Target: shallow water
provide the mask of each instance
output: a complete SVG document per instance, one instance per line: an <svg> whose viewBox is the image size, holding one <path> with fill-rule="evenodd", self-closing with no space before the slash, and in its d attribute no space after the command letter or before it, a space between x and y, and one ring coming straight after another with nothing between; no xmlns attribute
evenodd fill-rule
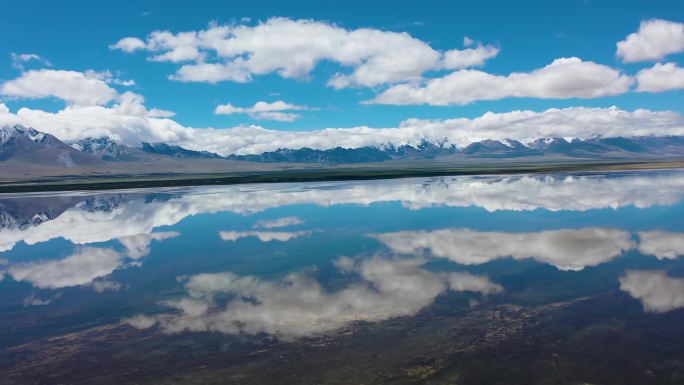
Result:
<svg viewBox="0 0 684 385"><path fill-rule="evenodd" d="M0 384L199 383L315 383L602 384L683 384L684 374L684 171L669 170L615 173L423 178L379 181L252 185L78 193L5 195L0 200Z"/></svg>

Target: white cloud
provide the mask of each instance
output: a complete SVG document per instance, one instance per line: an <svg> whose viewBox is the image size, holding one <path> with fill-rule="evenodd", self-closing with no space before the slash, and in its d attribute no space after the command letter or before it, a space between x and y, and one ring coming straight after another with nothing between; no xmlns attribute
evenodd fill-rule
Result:
<svg viewBox="0 0 684 385"><path fill-rule="evenodd" d="M616 55L626 62L653 61L660 60L670 54L684 51L684 24L660 19L653 19L642 21L638 31L627 36L625 40L618 42Z"/></svg>
<svg viewBox="0 0 684 385"><path fill-rule="evenodd" d="M23 299L23 303L24 307L33 306L44 306L50 304L55 299L60 296L56 295L56 296L45 299L38 298L33 294Z"/></svg>
<svg viewBox="0 0 684 385"><path fill-rule="evenodd" d="M176 237L180 235L180 233L175 231L168 231L166 232L162 232L147 234L128 235L118 239L122 245L126 248L128 257L134 259L139 259L149 254L150 250L150 245L152 241L160 241Z"/></svg>
<svg viewBox="0 0 684 385"><path fill-rule="evenodd" d="M271 220L261 220L255 223L253 227L256 228L263 228L267 229L287 227L291 226L300 225L305 222L299 218L295 216L291 216L289 217L284 217Z"/></svg>
<svg viewBox="0 0 684 385"><path fill-rule="evenodd" d="M198 34L195 32L185 32L174 34L168 31L155 31L148 36L147 40L146 49L153 51L163 51L165 52L151 57L150 60L155 61L165 61L176 62L196 60L202 60L204 56L199 50L198 43L199 45Z"/></svg>
<svg viewBox="0 0 684 385"><path fill-rule="evenodd" d="M175 73L168 78L182 82L200 82L215 83L223 81L231 81L239 83L249 82L252 78L250 72L241 65L241 61L237 61L225 64L201 63L181 66Z"/></svg>
<svg viewBox="0 0 684 385"><path fill-rule="evenodd" d="M124 38L112 47L130 51L137 49L146 49L152 53L150 61L193 62L184 65L170 78L180 81L218 82L226 80L244 82L251 80L252 76L274 73L286 78L306 78L321 61L331 61L351 70L347 72L338 72L327 83L334 88L357 86L375 86L390 83L420 79L424 72L443 68L445 54L432 48L428 44L405 33L385 31L370 28L346 29L329 23L310 20L295 20L284 18L272 18L258 24L210 25L206 30L182 32L175 34L165 31L155 31L148 36L145 42L136 38ZM490 47L479 47L462 54L469 58L457 60L458 51L451 51L452 63L459 62L458 66L480 65L488 58L497 55Z"/></svg>
<svg viewBox="0 0 684 385"><path fill-rule="evenodd" d="M142 315L138 315L131 318L123 320L123 323L127 324L135 328L140 329L147 329L154 326L157 322L156 319Z"/></svg>
<svg viewBox="0 0 684 385"><path fill-rule="evenodd" d="M137 50L141 50L146 48L145 42L138 38L131 37L127 37L120 40L116 43L109 46L110 49L119 49L125 52L131 53Z"/></svg>
<svg viewBox="0 0 684 385"><path fill-rule="evenodd" d="M636 75L636 79L638 83L637 91L644 92L660 92L672 90L683 89L684 87L684 68L680 68L676 63L656 63L653 67L640 70Z"/></svg>
<svg viewBox="0 0 684 385"><path fill-rule="evenodd" d="M120 79L114 76L110 70L100 71L86 70L84 73L85 77L90 78L98 79L103 81L108 84L120 85L128 87L137 85L135 81L130 79Z"/></svg>
<svg viewBox="0 0 684 385"><path fill-rule="evenodd" d="M558 58L545 67L529 72L512 73L506 76L496 75L477 70L459 70L443 77L428 79L425 84L417 83L398 84L384 91L368 102L376 104L411 105L418 104L441 105L462 105L481 100L495 100L512 97L529 97L551 99L584 98L593 98L620 94L628 92L634 79L613 68L577 58Z"/></svg>
<svg viewBox="0 0 684 385"><path fill-rule="evenodd" d="M261 101L257 102L251 107L236 107L229 103L217 106L215 109L214 113L221 115L242 114L246 114L253 118L263 120L272 120L290 122L299 119L302 115L285 111L297 111L310 110L311 108L307 106L291 104L280 100L274 102L269 102Z"/></svg>
<svg viewBox="0 0 684 385"><path fill-rule="evenodd" d="M231 231L222 231L218 233L222 240L229 241L236 241L243 238L254 237L258 238L262 242L266 242L275 241L284 242L304 236L310 235L311 231L282 232L266 231L249 231L245 232Z"/></svg>
<svg viewBox="0 0 684 385"><path fill-rule="evenodd" d="M26 263L10 266L7 273L18 281L26 281L39 288L55 289L88 284L97 278L106 276L123 265L123 257L116 251L109 249L89 247L83 247L75 253L63 259L57 260L48 260Z"/></svg>
<svg viewBox="0 0 684 385"><path fill-rule="evenodd" d="M669 277L662 271L645 271L635 270L626 272L625 276L620 278L620 289L626 292L634 298L641 300L645 311L657 313L662 313L677 309L684 307L684 278L673 278Z"/></svg>
<svg viewBox="0 0 684 385"><path fill-rule="evenodd" d="M172 111L168 110L153 108L149 110L148 110L146 115L150 118L170 118L176 115L176 113Z"/></svg>
<svg viewBox="0 0 684 385"><path fill-rule="evenodd" d="M11 97L35 99L54 97L65 101L70 104L80 106L104 105L116 98L118 92L107 85L106 81L102 79L101 74L93 71L89 71L85 73L74 71L40 69L42 70L32 70L22 73L20 77L4 82L0 87L0 94Z"/></svg>
<svg viewBox="0 0 684 385"><path fill-rule="evenodd" d="M126 255L112 249L87 246L79 247L73 254L59 260L44 260L8 265L6 273L15 280L29 282L37 288L52 289L86 285L91 287L98 292L103 292L108 290L115 291L121 288L120 283L98 278L106 277L118 269L139 265L139 262L133 261L148 255L150 251L150 243L154 240L159 241L179 236L178 232L171 231L157 233L132 235L117 237L126 250ZM79 242L84 243L98 242L91 235L83 234L86 238L90 237L91 242ZM71 222L69 218L65 218L70 225L79 228L78 223ZM81 230L87 227L87 223L81 223ZM100 239L113 239L114 237L105 236ZM110 228L112 235L117 232ZM105 222L99 225L107 225Z"/></svg>
<svg viewBox="0 0 684 385"><path fill-rule="evenodd" d="M121 290L122 284L118 282L107 280L94 280L90 285L96 292L101 293L108 291L116 291Z"/></svg>
<svg viewBox="0 0 684 385"><path fill-rule="evenodd" d="M684 255L684 233L669 232L661 231L648 231L638 233L640 239L639 250L643 254L656 256L659 259L674 259Z"/></svg>
<svg viewBox="0 0 684 385"><path fill-rule="evenodd" d="M291 131L273 130L254 125L215 129L186 127L169 118L155 118L155 109L149 110L144 106L142 96L128 92L119 97L119 102L110 107L96 106L71 106L54 113L36 109L22 108L13 114L4 104L0 103L0 126L19 123L54 135L63 140L74 141L87 137L107 136L128 145L139 146L141 142L163 142L197 150L204 150L223 154L257 154L282 148L302 148L327 149L337 147L353 148L391 144L398 146L406 144L417 146L425 139L461 148L475 141L487 139L513 139L527 142L542 137L564 137L579 138L684 135L684 118L676 112L643 110L625 111L615 107L607 108L574 107L536 112L527 110L502 113L488 113L472 119L460 118L441 120L426 120L410 119L393 128L373 128L364 126L348 128L330 128L308 131Z"/></svg>
<svg viewBox="0 0 684 385"><path fill-rule="evenodd" d="M50 62L44 58L36 54L30 53L21 54L11 53L12 67L21 71L24 71L25 64L32 62L36 62L41 65L46 66L53 66Z"/></svg>
<svg viewBox="0 0 684 385"><path fill-rule="evenodd" d="M487 295L502 293L504 291L503 287L499 284L492 282L488 277L472 275L472 274L465 272L449 273L449 285L452 290L460 292L465 291L476 292Z"/></svg>
<svg viewBox="0 0 684 385"><path fill-rule="evenodd" d="M400 316L412 315L432 303L437 296L448 290L477 292L487 295L501 292L504 288L486 278L464 273L434 273L422 268L424 261L419 259L389 259L374 257L367 260L352 263L348 272L358 275L358 281L332 292L323 288L310 274L294 273L279 281L267 281L251 276L240 277L230 272L209 274L201 274L190 277L185 286L189 296L175 301L167 301L162 304L175 309L173 313L144 316L139 315L124 322L136 327L146 329L158 323L164 332L173 333L184 331L214 331L231 334L241 333L250 335L265 333L287 340L307 336L329 333L359 321L376 322ZM221 293L235 294L226 302L217 300Z"/></svg>
<svg viewBox="0 0 684 385"><path fill-rule="evenodd" d="M532 258L540 262L550 264L561 270L579 271L588 266L595 266L610 260L635 246L628 232L613 229L593 228L574 230L552 230L530 233L481 232L466 229L449 229L430 231L404 231L372 235L395 253L417 255L426 250L433 256L448 259L454 262L467 265L486 263L499 258L511 257L515 259Z"/></svg>
<svg viewBox="0 0 684 385"><path fill-rule="evenodd" d="M444 52L443 66L447 69L458 69L470 67L481 66L489 59L497 56L500 50L496 47L489 45L483 46L485 45L478 44L478 46L474 48L469 48L462 50L457 49Z"/></svg>

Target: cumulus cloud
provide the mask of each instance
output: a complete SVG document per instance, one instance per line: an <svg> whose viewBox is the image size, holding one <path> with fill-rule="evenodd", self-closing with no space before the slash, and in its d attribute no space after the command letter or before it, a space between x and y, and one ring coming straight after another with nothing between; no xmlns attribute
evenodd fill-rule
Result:
<svg viewBox="0 0 684 385"><path fill-rule="evenodd" d="M672 90L683 89L684 87L684 68L680 68L676 63L656 63L653 67L640 70L636 75L636 79L638 84L637 91L644 92L660 92Z"/></svg>
<svg viewBox="0 0 684 385"><path fill-rule="evenodd" d="M444 53L443 67L447 69L459 69L484 65L487 60L497 56L500 50L496 46L479 44L474 48L468 48L461 50L449 50ZM472 40L469 45L465 39L463 44L467 46L472 45Z"/></svg>
<svg viewBox="0 0 684 385"><path fill-rule="evenodd" d="M540 262L550 264L561 270L579 271L588 266L595 266L610 260L635 246L628 232L613 229L595 228L587 228L575 230L552 230L530 233L481 232L466 229L447 229L431 231L404 231L372 235L395 253L415 255L420 254L427 250L431 256L449 259L454 262L467 265L486 263L499 258L511 257L515 259L532 258Z"/></svg>
<svg viewBox="0 0 684 385"><path fill-rule="evenodd" d="M279 281L268 281L252 276L240 277L230 272L194 275L184 284L189 296L179 300L165 301L163 305L173 308L176 312L146 316L140 315L125 321L136 328L149 328L157 323L165 333L175 333L183 331L213 331L231 334L253 334L266 333L285 340L308 336L329 333L358 321L375 322L401 316L412 315L431 304L437 296L449 290L478 292L487 295L501 292L504 288L485 277L462 273L435 273L422 268L425 261L418 259L391 259L376 257L351 263L349 273L357 274L358 280L337 291L326 290L308 273L294 273ZM233 294L227 302L221 294Z"/></svg>
<svg viewBox="0 0 684 385"><path fill-rule="evenodd" d="M163 142L197 150L204 150L222 154L257 154L282 148L302 148L327 149L337 147L353 148L391 144L398 146L406 144L416 146L425 140L463 147L475 141L487 139L513 139L527 142L542 137L569 137L576 138L684 135L684 118L678 113L671 111L653 111L641 109L626 111L616 107L606 108L575 107L537 111L524 110L501 113L486 113L480 117L439 120L427 120L411 119L401 122L398 127L374 128L365 126L346 128L330 128L308 131L286 131L269 129L254 125L225 128L196 128L184 126L172 119L155 117L155 109L149 110L144 106L142 96L128 92L121 95L118 103L111 106L71 106L53 113L37 109L21 108L15 114L0 102L0 125L19 123L54 135L63 140L74 141L87 137L107 136L128 145L139 146L141 142Z"/></svg>
<svg viewBox="0 0 684 385"><path fill-rule="evenodd" d="M266 120L271 120L289 122L295 121L301 117L300 114L284 111L297 111L310 110L311 108L301 105L297 105L278 100L280 101L270 102L260 101L255 103L252 107L236 107L229 103L217 106L215 109L214 113L221 115L242 114L246 114L255 119Z"/></svg>
<svg viewBox="0 0 684 385"><path fill-rule="evenodd" d="M642 21L638 31L627 36L624 40L617 43L617 50L616 55L625 62L654 61L663 59L667 55L684 51L684 24L660 19L652 19L650 20Z"/></svg>
<svg viewBox="0 0 684 385"><path fill-rule="evenodd" d="M50 62L44 58L36 54L30 53L19 54L15 53L11 53L12 67L21 71L24 71L25 65L31 62L36 62L41 65L46 66L53 66Z"/></svg>
<svg viewBox="0 0 684 385"><path fill-rule="evenodd" d="M492 74L477 70L460 70L445 76L427 80L424 84L418 83L399 84L391 87L366 103L381 104L408 105L422 104L437 105L462 105L481 100L495 100L512 97L527 97L556 99L579 98L593 98L621 94L630 90L633 79L617 70L607 66L573 57L557 59L545 67L529 72L512 73L505 76Z"/></svg>
<svg viewBox="0 0 684 385"><path fill-rule="evenodd" d="M431 48L428 44L411 36L407 33L384 31L371 28L347 29L329 23L311 20L294 20L286 18L272 18L256 25L239 24L229 25L212 24L205 30L174 33L167 31L154 31L144 40L132 37L125 38L110 47L130 52L139 49L150 51L152 61L193 62L182 66L171 78L180 81L218 82L223 81L245 82L252 80L252 76L276 73L282 77L299 79L308 77L313 69L322 61L336 62L351 71L336 73L327 83L334 88L357 86L372 86L419 79L424 72L443 68L446 62L448 68L462 67L481 64L498 53L498 49L490 46L479 46L459 54L458 50L449 51L449 55Z"/></svg>
<svg viewBox="0 0 684 385"><path fill-rule="evenodd" d="M659 231L638 232L640 241L639 246L639 251L644 254L649 255L653 255L660 259L675 259L684 254L684 233Z"/></svg>
<svg viewBox="0 0 684 385"><path fill-rule="evenodd" d="M120 40L116 43L108 46L111 49L118 49L129 53L133 52L137 50L141 50L146 48L145 42L138 38L131 37L127 37Z"/></svg>
<svg viewBox="0 0 684 385"><path fill-rule="evenodd" d="M245 232L231 231L222 231L218 233L222 240L235 242L236 241L243 238L254 237L258 239L262 242L268 242L273 241L286 242L290 240L304 236L310 235L311 231L284 232L264 231L249 231Z"/></svg>
<svg viewBox="0 0 684 385"><path fill-rule="evenodd" d="M287 227L291 226L300 225L305 222L299 218L295 216L291 216L289 217L284 217L271 220L261 220L255 223L253 227L256 228L263 228L267 229Z"/></svg>
<svg viewBox="0 0 684 385"><path fill-rule="evenodd" d="M31 70L23 73L18 78L4 82L0 87L0 94L11 97L35 99L53 97L63 100L72 105L81 106L104 105L116 98L117 92L107 84L97 72L90 71L85 73L73 71L40 69L42 70Z"/></svg>
<svg viewBox="0 0 684 385"><path fill-rule="evenodd" d="M668 277L664 271L656 271L635 270L631 271L627 271L625 275L619 279L620 283L620 289L626 292L634 298L639 299L642 303L645 311L656 313L664 313L675 309L684 308L684 278L674 278Z"/></svg>

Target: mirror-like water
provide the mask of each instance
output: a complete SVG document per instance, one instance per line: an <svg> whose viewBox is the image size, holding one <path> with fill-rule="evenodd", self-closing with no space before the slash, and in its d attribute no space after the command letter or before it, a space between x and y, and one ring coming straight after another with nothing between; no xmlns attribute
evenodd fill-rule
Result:
<svg viewBox="0 0 684 385"><path fill-rule="evenodd" d="M1 384L274 383L641 384L683 384L684 372L684 171L648 171L605 174L568 174L496 177L451 177L378 181L256 185L84 193L6 195L0 198L0 378Z"/></svg>

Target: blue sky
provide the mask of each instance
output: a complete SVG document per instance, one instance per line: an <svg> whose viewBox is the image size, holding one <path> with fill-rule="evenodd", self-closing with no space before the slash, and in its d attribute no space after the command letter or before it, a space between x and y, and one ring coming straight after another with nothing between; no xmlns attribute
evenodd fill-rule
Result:
<svg viewBox="0 0 684 385"><path fill-rule="evenodd" d="M636 92L639 83L626 84L629 78L657 63L673 63L676 72L683 63L684 49L671 48L658 58L631 62L616 54L616 44L639 30L641 22L655 19L675 24L684 22L684 1L609 1L575 0L511 2L503 1L456 2L434 1L360 1L328 2L312 1L194 2L140 1L109 4L82 1L44 2L33 1L5 2L0 30L5 38L0 41L0 82L11 82L31 70L111 72L107 82L119 95L129 91L143 97L145 107L174 111L173 122L186 127L208 127L229 128L248 124L280 131L357 127L396 127L408 119L429 119L478 118L487 112L502 113L517 110L543 111L552 108L585 107L604 108L615 106L624 111L646 110L684 112L682 87L654 92ZM144 48L129 52L110 48L124 37L140 39L149 46L149 34L155 31L193 32L226 26L256 28L275 17L293 23L305 20L348 33L364 28L382 33L391 32L404 33L439 53L481 46L498 50L498 54L476 65L445 68L435 65L408 77L396 77L386 82L363 81L338 89L328 83L337 72L348 75L358 67L321 56L310 71L302 75L283 77L275 70L263 73L250 69L249 81L188 82L169 79L184 65L202 62L220 64L230 61L211 49L204 50L202 59L174 62L149 60L167 51ZM574 90L557 98L557 91L537 91L535 85L511 83L497 100L458 100L459 88L452 92L452 99L411 99L392 97L379 104L364 104L398 85L423 94L426 83L458 71L480 71L493 76L505 76L513 72L528 73L542 68L560 58L573 58L603 66L623 77L625 82L600 85L600 90ZM22 107L56 113L71 102L49 90L38 94L6 91L0 100L13 114ZM267 103L278 101L308 108L283 112L298 115L294 121L279 121L254 113L214 114L216 106L228 103L237 108L247 108L261 101ZM269 61L284 60L301 52L267 52ZM379 74L394 69L391 62L371 69ZM17 62L16 55L34 54L41 58ZM116 85L116 79L136 81L134 86ZM471 87L487 88L489 83L474 82ZM106 103L92 103L111 107L119 100L113 99ZM53 133L76 137L55 127ZM474 41L468 46L463 45L465 36ZM399 42L393 49L400 52L405 48ZM597 91L599 96L586 97L587 92ZM188 147L202 147L200 143L188 143ZM678 122L668 124L680 130ZM132 138L122 134L118 139Z"/></svg>

